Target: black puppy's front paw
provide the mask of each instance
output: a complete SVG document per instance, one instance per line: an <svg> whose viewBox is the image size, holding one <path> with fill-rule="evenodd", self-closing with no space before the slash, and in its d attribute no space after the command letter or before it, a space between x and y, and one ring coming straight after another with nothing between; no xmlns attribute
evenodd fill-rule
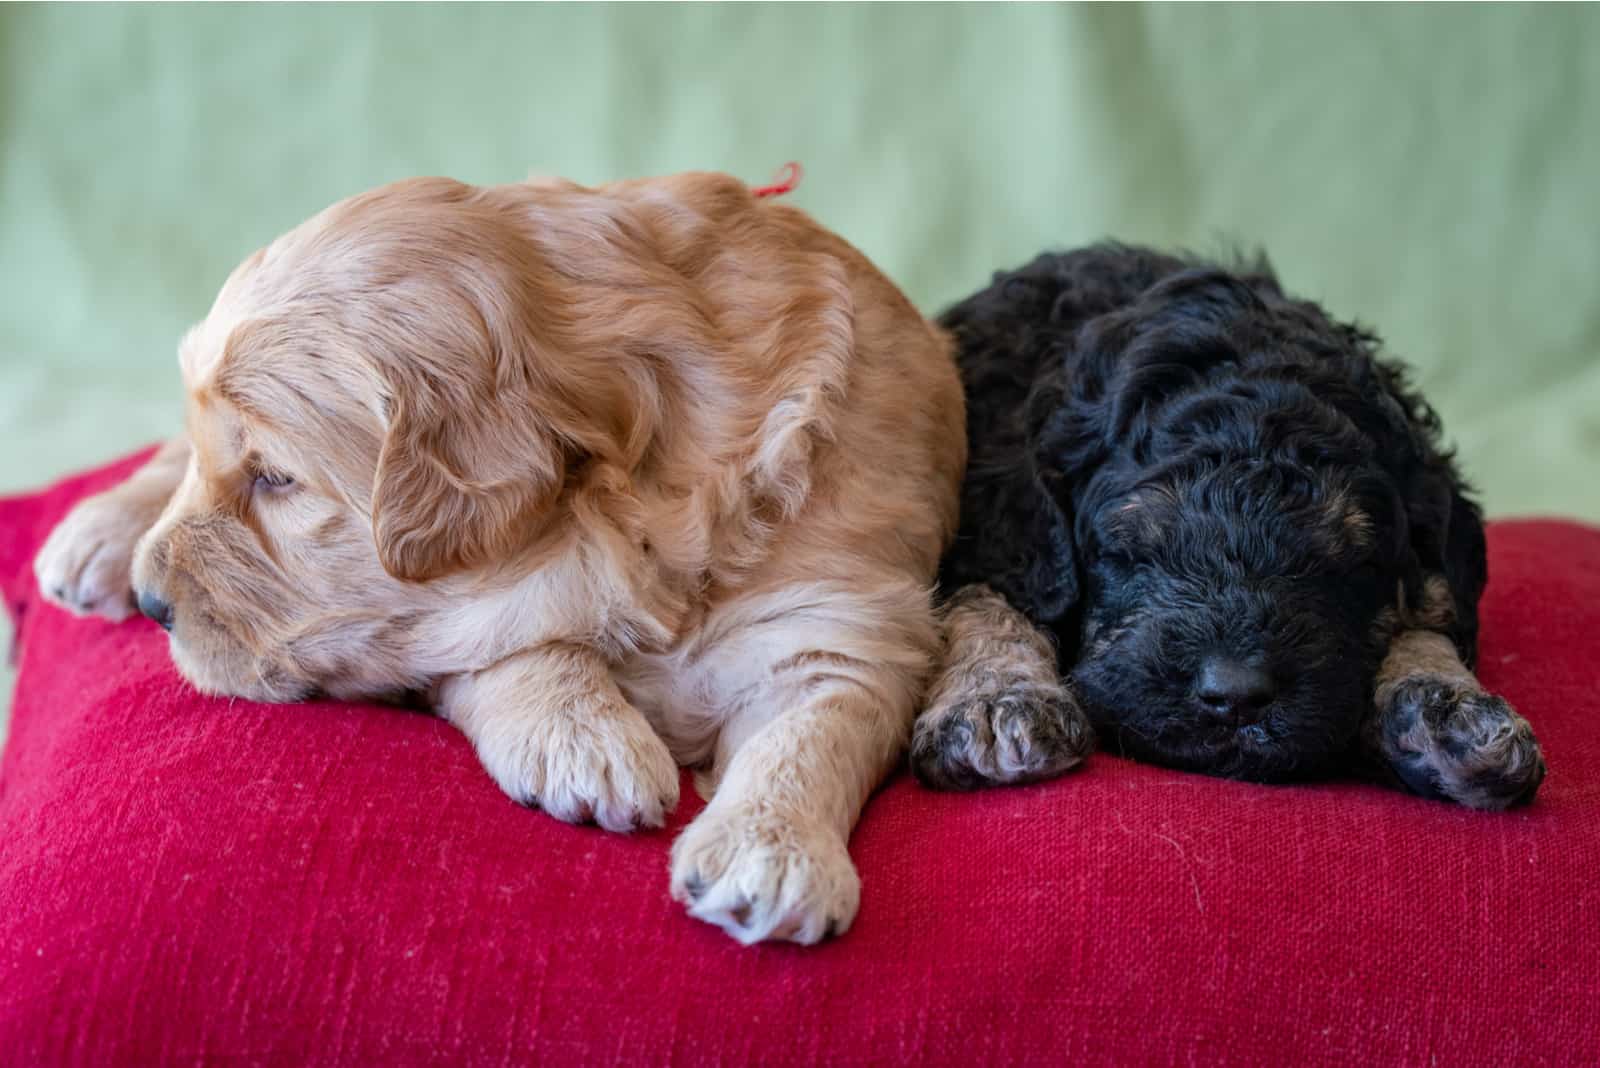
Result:
<svg viewBox="0 0 1600 1068"><path fill-rule="evenodd" d="M1545 765L1531 727L1503 698L1462 684L1458 679L1423 674L1401 679L1385 690L1372 728L1375 742L1388 767L1407 789L1420 795L1450 800L1473 808L1499 810L1531 802L1544 777Z"/></svg>
<svg viewBox="0 0 1600 1068"><path fill-rule="evenodd" d="M1063 687L1020 682L988 692L967 695L957 702L931 709L916 723L911 750L911 768L922 783L938 790L971 790L991 785L1024 783L1057 776L1081 762L1094 744L1092 729L1072 695Z"/></svg>

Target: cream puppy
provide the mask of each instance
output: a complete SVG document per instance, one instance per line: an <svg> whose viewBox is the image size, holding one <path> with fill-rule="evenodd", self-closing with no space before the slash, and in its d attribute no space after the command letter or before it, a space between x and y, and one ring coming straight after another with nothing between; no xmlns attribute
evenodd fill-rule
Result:
<svg viewBox="0 0 1600 1068"><path fill-rule="evenodd" d="M852 923L860 887L845 845L867 795L901 755L940 640L929 591L955 523L965 448L961 391L946 339L858 252L795 209L759 199L727 175L691 174L588 188L553 180L480 189L440 178L401 182L340 202L245 260L180 347L188 430L125 484L78 506L53 534L35 564L44 594L73 610L120 619L137 607L167 628L176 666L199 690L267 701L422 694L472 741L487 771L511 797L561 818L619 830L660 825L677 800L679 764L698 768L710 804L673 845L671 891L692 913L743 940L815 941Z"/></svg>

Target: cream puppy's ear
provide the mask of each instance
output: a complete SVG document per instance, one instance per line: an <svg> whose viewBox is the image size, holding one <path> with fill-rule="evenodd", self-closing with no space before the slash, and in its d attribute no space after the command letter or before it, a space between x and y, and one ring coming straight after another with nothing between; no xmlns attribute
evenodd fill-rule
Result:
<svg viewBox="0 0 1600 1068"><path fill-rule="evenodd" d="M386 572L405 581L424 581L513 556L536 530L538 517L559 495L565 475L564 448L524 398L492 388L472 388L472 384L429 377L391 383L389 427L381 448L373 491L373 528L379 557Z"/></svg>

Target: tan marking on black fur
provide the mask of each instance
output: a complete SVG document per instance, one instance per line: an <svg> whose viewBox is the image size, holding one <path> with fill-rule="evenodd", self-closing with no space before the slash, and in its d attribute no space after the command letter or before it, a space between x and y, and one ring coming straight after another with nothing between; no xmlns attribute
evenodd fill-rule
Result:
<svg viewBox="0 0 1600 1068"><path fill-rule="evenodd" d="M1404 680L1417 676L1427 676L1446 679L1458 684L1478 686L1475 678L1462 662L1454 645L1445 635L1428 630L1404 630L1393 639L1377 678L1376 699L1381 706L1394 687Z"/></svg>
<svg viewBox="0 0 1600 1068"><path fill-rule="evenodd" d="M1424 579L1421 593L1415 605L1408 604L1402 588L1399 597L1400 611L1407 625L1414 628L1429 630L1446 630L1456 622L1455 601L1447 579L1443 575L1431 574Z"/></svg>
<svg viewBox="0 0 1600 1068"><path fill-rule="evenodd" d="M1344 510L1339 520L1346 535L1354 546L1364 548L1372 546L1374 530L1371 518L1358 507L1350 506Z"/></svg>

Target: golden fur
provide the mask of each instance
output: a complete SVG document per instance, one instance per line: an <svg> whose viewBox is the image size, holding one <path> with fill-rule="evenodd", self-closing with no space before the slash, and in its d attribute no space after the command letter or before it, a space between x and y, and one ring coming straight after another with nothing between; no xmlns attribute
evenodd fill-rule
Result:
<svg viewBox="0 0 1600 1068"><path fill-rule="evenodd" d="M421 690L472 739L489 771L514 798L617 829L660 822L677 795L676 762L700 766L712 803L674 845L672 887L693 912L744 939L814 940L850 924L859 888L844 845L862 802L902 750L939 640L928 588L954 527L965 452L961 392L946 341L862 255L793 208L759 200L726 175L692 174L589 188L554 180L479 189L439 178L400 182L337 204L245 261L180 347L189 430L142 479L171 493L163 513L128 507L123 540L139 539L130 583L173 608L172 651L180 670L202 690L283 702L318 692L353 698ZM41 584L57 601L91 608L74 532L75 512L40 561ZM129 575L96 580L127 604Z"/></svg>

